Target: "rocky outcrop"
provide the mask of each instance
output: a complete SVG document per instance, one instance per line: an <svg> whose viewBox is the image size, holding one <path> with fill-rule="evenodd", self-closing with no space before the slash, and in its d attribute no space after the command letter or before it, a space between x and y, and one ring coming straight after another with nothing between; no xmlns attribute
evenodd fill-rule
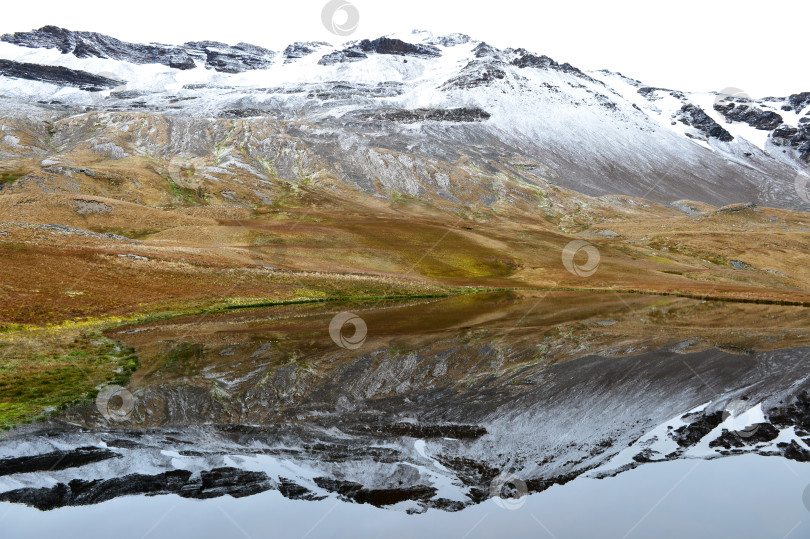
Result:
<svg viewBox="0 0 810 539"><path fill-rule="evenodd" d="M408 56L421 57L436 57L442 55L437 47L430 45L411 44L398 39L394 39L385 37L381 37L374 40L362 40L357 47L362 51L368 53L387 54Z"/></svg>
<svg viewBox="0 0 810 539"><path fill-rule="evenodd" d="M354 46L327 54L318 61L319 65L333 65L337 63L354 62L368 58L368 54L381 54L407 56L426 58L441 56L438 48L432 45L412 44L396 39L381 37L374 40L363 40Z"/></svg>
<svg viewBox="0 0 810 539"><path fill-rule="evenodd" d="M0 493L0 501L23 503L41 510L50 510L60 507L96 504L122 496L133 495L145 495L149 496L175 494L185 498L205 499L228 495L239 498L273 489L273 484L267 475L261 472L252 472L229 467L224 467L202 472L196 476L185 470L172 470L156 475L134 474L103 480L73 480L68 483L59 483L49 488L23 488Z"/></svg>
<svg viewBox="0 0 810 539"><path fill-rule="evenodd" d="M479 122L490 118L490 114L482 109L461 107L462 108L440 109L434 109L424 108L408 110L381 111L360 116L367 120L389 121L401 123L413 123L429 121L446 122Z"/></svg>
<svg viewBox="0 0 810 539"><path fill-rule="evenodd" d="M113 458L120 458L119 454L109 450L95 447L81 447L70 451L56 451L44 454L31 456L25 456L14 458L0 459L0 476L45 471L56 471L85 465Z"/></svg>
<svg viewBox="0 0 810 539"><path fill-rule="evenodd" d="M727 143L735 138L729 132L718 124L700 108L692 104L686 104L677 112L673 115L673 119L675 119L686 125L693 127L708 137L716 138Z"/></svg>
<svg viewBox="0 0 810 539"><path fill-rule="evenodd" d="M542 55L536 55L522 48L512 51L507 51L518 55L510 63L520 68L529 68L550 69L564 72L592 80L589 76L585 75L581 70L568 63L559 64L548 56Z"/></svg>
<svg viewBox="0 0 810 539"><path fill-rule="evenodd" d="M282 54L285 65L296 60L307 56L317 51L317 49L329 45L327 42L295 42L286 47Z"/></svg>
<svg viewBox="0 0 810 539"><path fill-rule="evenodd" d="M204 60L206 68L226 73L239 73L250 70L266 69L272 65L275 52L253 45L241 43L231 47L224 43L208 41L186 43L185 46L192 56Z"/></svg>
<svg viewBox="0 0 810 539"><path fill-rule="evenodd" d="M125 82L93 74L83 71L70 69L65 67L23 63L0 59L0 76L19 79L23 79L73 87L90 92L97 92L119 86Z"/></svg>
<svg viewBox="0 0 810 539"><path fill-rule="evenodd" d="M434 45L440 45L446 47L451 47L463 44L467 44L473 39L468 35L460 33L454 33L437 37L429 42Z"/></svg>
<svg viewBox="0 0 810 539"><path fill-rule="evenodd" d="M480 86L488 86L506 77L505 65L500 62L484 61L475 60L468 63L461 71L458 75L450 79L443 84L440 89L445 90L462 89L460 90L468 89Z"/></svg>
<svg viewBox="0 0 810 539"><path fill-rule="evenodd" d="M776 145L793 148L798 152L799 158L806 163L810 163L810 123L806 122L800 122L797 128L786 125L781 125L772 132L771 137L771 142Z"/></svg>
<svg viewBox="0 0 810 539"><path fill-rule="evenodd" d="M725 104L719 103L714 105L714 110L719 112L730 122L734 121L743 122L759 130L773 130L783 122L782 117L777 113L770 111L764 111L758 108L743 104L727 103Z"/></svg>
<svg viewBox="0 0 810 539"><path fill-rule="evenodd" d="M791 109L800 114L810 103L810 92L800 92L802 93L793 94L788 97L787 100Z"/></svg>
<svg viewBox="0 0 810 539"><path fill-rule="evenodd" d="M182 46L152 44L148 45L129 43L96 32L76 32L53 26L46 26L37 30L3 35L0 40L24 47L57 49L64 54L72 54L79 58L108 58L138 64L160 64L183 71L197 67L195 60L204 64L206 68L227 73L237 73L249 70L268 68L272 63L275 52L242 42L234 46L212 41L190 42Z"/></svg>
<svg viewBox="0 0 810 539"><path fill-rule="evenodd" d="M343 63L360 61L369 57L366 54L358 48L352 47L339 51L335 51L323 56L318 62L319 65L326 65L324 66L333 65L339 63Z"/></svg>

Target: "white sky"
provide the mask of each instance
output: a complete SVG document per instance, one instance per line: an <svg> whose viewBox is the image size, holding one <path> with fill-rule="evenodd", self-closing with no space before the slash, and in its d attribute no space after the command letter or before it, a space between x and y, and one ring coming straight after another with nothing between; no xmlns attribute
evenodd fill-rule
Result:
<svg viewBox="0 0 810 539"><path fill-rule="evenodd" d="M321 40L336 43L420 28L440 34L460 31L499 47L522 47L584 69L612 69L652 85L692 91L719 91L728 87L738 87L754 97L810 91L810 71L808 67L806 38L810 22L810 0L793 0L769 3L758 1L679 0L675 2L637 1L556 1L474 0L460 1L416 0L400 1L350 0L360 12L360 25L355 33L343 39L333 35L321 24L321 11L327 0L241 1L217 1L138 0L134 2L115 2L96 0L39 0L30 3L5 1L0 19L0 33L25 31L51 24L75 30L97 31L128 41L174 43L206 39L234 43L243 41L280 50L292 41Z"/></svg>

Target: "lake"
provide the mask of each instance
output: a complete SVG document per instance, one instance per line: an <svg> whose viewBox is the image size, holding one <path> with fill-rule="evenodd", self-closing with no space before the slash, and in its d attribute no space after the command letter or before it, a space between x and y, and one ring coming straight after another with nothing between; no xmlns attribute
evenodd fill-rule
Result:
<svg viewBox="0 0 810 539"><path fill-rule="evenodd" d="M806 308L632 294L515 290L449 297L356 303L330 302L243 309L172 318L111 329L106 335L135 348L141 363L126 387L103 388L96 400L69 408L50 421L21 427L0 437L0 523L5 538L56 533L85 536L164 537L184 532L206 537L329 537L442 535L464 537L518 536L549 537L803 537L810 531L810 455L810 330Z"/></svg>

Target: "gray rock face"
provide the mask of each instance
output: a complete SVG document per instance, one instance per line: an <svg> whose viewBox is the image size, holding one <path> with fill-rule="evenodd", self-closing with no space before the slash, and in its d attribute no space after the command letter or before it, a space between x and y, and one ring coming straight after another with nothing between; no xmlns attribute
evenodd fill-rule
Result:
<svg viewBox="0 0 810 539"><path fill-rule="evenodd" d="M314 53L319 48L330 45L325 42L296 42L286 47L282 54L284 58L284 64L289 63Z"/></svg>
<svg viewBox="0 0 810 539"><path fill-rule="evenodd" d="M49 83L58 85L71 86L90 92L96 92L122 85L123 81L113 79L81 71L58 66L48 66L36 64L22 63L0 59L0 76L18 79L22 79Z"/></svg>
<svg viewBox="0 0 810 539"><path fill-rule="evenodd" d="M107 58L139 64L158 63L175 69L186 70L196 68L195 60L202 61L207 68L226 73L237 73L254 69L262 69L271 65L275 53L264 48L244 43L231 46L223 43L208 41L186 43L184 46L133 44L93 32L75 32L53 26L46 26L37 30L3 35L0 40L25 47L36 48L54 48L65 54L72 54L79 58Z"/></svg>

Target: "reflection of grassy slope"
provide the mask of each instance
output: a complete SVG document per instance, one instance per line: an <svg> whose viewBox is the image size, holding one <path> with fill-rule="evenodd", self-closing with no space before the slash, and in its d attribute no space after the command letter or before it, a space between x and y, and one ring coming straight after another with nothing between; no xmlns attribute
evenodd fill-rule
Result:
<svg viewBox="0 0 810 539"><path fill-rule="evenodd" d="M31 419L49 410L56 410L86 396L95 397L96 387L106 382L124 383L138 364L133 349L124 347L92 330L88 331L72 328L30 329L0 334L0 429Z"/></svg>

